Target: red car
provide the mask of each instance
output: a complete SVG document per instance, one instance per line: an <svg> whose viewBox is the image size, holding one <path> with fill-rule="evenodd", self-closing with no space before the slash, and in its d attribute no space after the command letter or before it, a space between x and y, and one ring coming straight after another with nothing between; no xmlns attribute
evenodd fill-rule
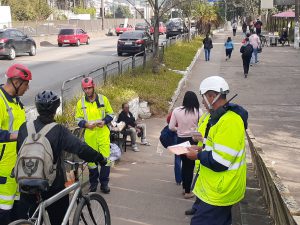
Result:
<svg viewBox="0 0 300 225"><path fill-rule="evenodd" d="M62 29L61 29L58 35L58 39L57 39L59 48L60 46L61 48L63 44L66 44L80 46L81 43L84 43L89 44L90 37L89 36L85 31L79 28L64 28Z"/></svg>
<svg viewBox="0 0 300 225"><path fill-rule="evenodd" d="M117 35L118 36L126 31L132 31L136 29L130 25L127 24L127 27L124 26L124 24L120 24L118 27L117 26L115 30Z"/></svg>
<svg viewBox="0 0 300 225"><path fill-rule="evenodd" d="M159 34L163 34L162 35L166 33L166 27L164 23L163 22L159 22ZM150 34L153 34L154 32L154 28L152 25L150 28Z"/></svg>

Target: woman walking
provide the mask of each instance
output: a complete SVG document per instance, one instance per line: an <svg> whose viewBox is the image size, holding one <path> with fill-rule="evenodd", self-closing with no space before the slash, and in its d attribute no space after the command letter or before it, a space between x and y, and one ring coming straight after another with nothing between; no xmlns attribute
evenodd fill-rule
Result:
<svg viewBox="0 0 300 225"><path fill-rule="evenodd" d="M249 70L249 67L253 51L253 46L250 44L248 36L245 40L245 44L242 45L240 49L240 51L242 54L243 65L244 73L245 78L247 78Z"/></svg>
<svg viewBox="0 0 300 225"><path fill-rule="evenodd" d="M226 61L231 58L231 55L234 48L234 45L232 41L231 37L228 37L228 38L224 45L225 46L226 56Z"/></svg>
<svg viewBox="0 0 300 225"><path fill-rule="evenodd" d="M184 97L182 106L175 108L173 111L169 125L169 129L177 132L177 144L179 144L188 141L192 144L198 144L193 141L192 137L193 131L195 131L197 127L198 121L202 114L202 112L199 108L199 102L197 97L195 93L191 91L187 91ZM184 191L184 198L188 199L194 196L191 190L191 186L193 178L193 174L195 162L192 160L188 159L185 155L181 155L182 165L182 184Z"/></svg>

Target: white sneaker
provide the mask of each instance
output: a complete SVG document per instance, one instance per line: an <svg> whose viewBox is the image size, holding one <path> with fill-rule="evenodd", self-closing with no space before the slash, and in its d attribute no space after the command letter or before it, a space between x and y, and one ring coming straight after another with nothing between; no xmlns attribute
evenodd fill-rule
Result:
<svg viewBox="0 0 300 225"><path fill-rule="evenodd" d="M150 146L151 145L146 139L142 139L141 142L142 145Z"/></svg>
<svg viewBox="0 0 300 225"><path fill-rule="evenodd" d="M133 151L135 152L139 152L140 151L135 143L133 146L132 144Z"/></svg>

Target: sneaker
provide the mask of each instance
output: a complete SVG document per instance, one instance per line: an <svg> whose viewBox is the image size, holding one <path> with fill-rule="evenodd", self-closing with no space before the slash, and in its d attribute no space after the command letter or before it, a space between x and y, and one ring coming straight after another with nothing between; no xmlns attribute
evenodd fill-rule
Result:
<svg viewBox="0 0 300 225"><path fill-rule="evenodd" d="M185 215L194 215L196 211L196 209L192 208L190 209L189 209L185 211Z"/></svg>
<svg viewBox="0 0 300 225"><path fill-rule="evenodd" d="M106 194L110 193L110 189L108 185L104 186L101 186L100 188L102 192Z"/></svg>
<svg viewBox="0 0 300 225"><path fill-rule="evenodd" d="M189 199L194 197L194 195L191 191L190 193L185 193L184 196L185 199Z"/></svg>
<svg viewBox="0 0 300 225"><path fill-rule="evenodd" d="M132 148L134 152L139 152L140 151L135 143L133 146L132 144Z"/></svg>
<svg viewBox="0 0 300 225"><path fill-rule="evenodd" d="M146 139L142 139L141 142L142 145L150 146L151 145Z"/></svg>
<svg viewBox="0 0 300 225"><path fill-rule="evenodd" d="M247 74L244 74L244 77L247 78Z"/></svg>

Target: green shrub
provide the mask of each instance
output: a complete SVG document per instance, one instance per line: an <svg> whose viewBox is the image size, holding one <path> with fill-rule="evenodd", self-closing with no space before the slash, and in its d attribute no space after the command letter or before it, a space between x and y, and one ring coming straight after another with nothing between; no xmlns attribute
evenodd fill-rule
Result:
<svg viewBox="0 0 300 225"><path fill-rule="evenodd" d="M184 71L189 66L195 55L198 50L202 45L203 38L201 37L196 37L196 38L189 42L183 41L178 42L174 45L167 48L164 55L164 62L167 68L171 68L171 69Z"/></svg>

